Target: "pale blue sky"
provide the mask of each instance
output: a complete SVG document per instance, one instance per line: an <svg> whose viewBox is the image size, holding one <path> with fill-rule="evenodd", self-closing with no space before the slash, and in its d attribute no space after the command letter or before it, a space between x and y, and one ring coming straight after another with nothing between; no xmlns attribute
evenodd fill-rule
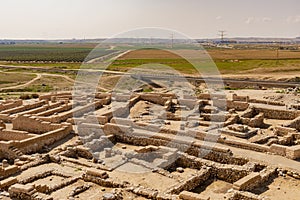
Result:
<svg viewBox="0 0 300 200"><path fill-rule="evenodd" d="M193 38L206 38L217 37L218 30L226 30L229 37L246 37L250 36L273 37L293 37L300 36L300 0L0 0L1 5L0 18L0 39L17 38L47 38L51 39L64 38L96 38L109 37L118 33L132 29L142 27L159 27L177 30Z"/></svg>

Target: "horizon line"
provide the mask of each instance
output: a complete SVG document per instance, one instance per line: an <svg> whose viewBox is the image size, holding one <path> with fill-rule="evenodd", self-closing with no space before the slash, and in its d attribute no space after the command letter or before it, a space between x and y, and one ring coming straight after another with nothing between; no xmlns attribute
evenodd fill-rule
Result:
<svg viewBox="0 0 300 200"><path fill-rule="evenodd" d="M39 40L50 41L69 40L97 40L116 39L149 39L149 37L143 37L139 38L133 37L128 37L112 38L108 37L94 38L79 38L73 37L75 38L0 38L0 41L11 40L19 41L23 40L27 41L26 40L30 41L31 40ZM299 39L300 37L300 36L292 37L282 37L264 36L238 36L234 37L227 37L223 39ZM189 39L196 40L216 40L221 38L215 37L202 38L198 37L200 38L191 38ZM174 40L188 39L190 38L174 38ZM169 38L160 38L158 37L156 38L155 37L151 39L167 39Z"/></svg>

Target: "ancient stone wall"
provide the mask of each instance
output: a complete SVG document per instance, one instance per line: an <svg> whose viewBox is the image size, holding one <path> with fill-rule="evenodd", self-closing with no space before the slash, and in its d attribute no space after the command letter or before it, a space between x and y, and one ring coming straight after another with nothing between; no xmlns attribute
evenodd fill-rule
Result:
<svg viewBox="0 0 300 200"><path fill-rule="evenodd" d="M245 141L236 140L228 138L223 139L219 140L220 142L228 145L237 147L239 148L252 150L262 152L268 152L270 151L270 147L268 146L258 144Z"/></svg>
<svg viewBox="0 0 300 200"><path fill-rule="evenodd" d="M102 100L96 101L96 102L88 104L84 106L79 107L75 107L71 110L67 111L63 113L59 113L58 115L50 116L46 117L40 116L38 118L44 121L50 122L53 123L59 123L64 122L68 119L74 117L80 117L84 115L86 113L97 109L103 105L101 101Z"/></svg>
<svg viewBox="0 0 300 200"><path fill-rule="evenodd" d="M177 194L178 194L183 191L188 191L192 190L198 186L198 185L203 184L209 179L211 175L211 171L210 168L204 168L206 169L201 169L197 174L189 178L185 181L175 186L166 193Z"/></svg>
<svg viewBox="0 0 300 200"><path fill-rule="evenodd" d="M40 102L36 102L31 104L23 105L16 107L6 110L2 111L1 114L13 114L22 112L28 110L33 109L44 105L48 102L46 101L38 101Z"/></svg>
<svg viewBox="0 0 300 200"><path fill-rule="evenodd" d="M227 100L227 109L234 109L238 111L242 111L246 110L249 106L249 103L246 102L234 101Z"/></svg>
<svg viewBox="0 0 300 200"><path fill-rule="evenodd" d="M251 103L255 103L264 104L278 106L285 106L285 103L276 101L259 100L257 99L250 99L249 96L240 96L236 94L233 94L232 97L233 101L239 101Z"/></svg>
<svg viewBox="0 0 300 200"><path fill-rule="evenodd" d="M18 100L14 101L9 101L0 103L0 111L6 110L21 106L22 104L23 106L23 101L21 100Z"/></svg>
<svg viewBox="0 0 300 200"><path fill-rule="evenodd" d="M163 97L162 95L158 94L140 94L140 99L142 100L151 102L157 104L164 106L166 102L169 98L167 97Z"/></svg>
<svg viewBox="0 0 300 200"><path fill-rule="evenodd" d="M56 93L51 94L41 95L39 96L39 100L48 100L50 101L52 97L67 96L72 96L72 93L70 92L60 92L62 93L54 94Z"/></svg>
<svg viewBox="0 0 300 200"><path fill-rule="evenodd" d="M36 109L32 109L25 111L17 113L21 115L28 114L35 114L46 111L50 109L56 108L57 107L63 104L63 102L56 102L58 103L50 104L52 105L48 104L44 105L40 107L34 108Z"/></svg>
<svg viewBox="0 0 300 200"><path fill-rule="evenodd" d="M72 109L73 104L65 104L58 107L56 107L49 109L48 109L42 112L37 113L37 116L48 116L53 115L53 114L62 112L67 111L71 109Z"/></svg>
<svg viewBox="0 0 300 200"><path fill-rule="evenodd" d="M287 127L293 128L298 130L299 132L300 130L300 116L290 122L284 125Z"/></svg>
<svg viewBox="0 0 300 200"><path fill-rule="evenodd" d="M0 140L8 141L11 140L21 140L33 137L34 136L36 135L33 134L29 134L29 133L25 131L11 130L1 129L0 127Z"/></svg>
<svg viewBox="0 0 300 200"><path fill-rule="evenodd" d="M45 146L53 144L53 143L62 139L71 133L72 129L72 128L71 124L63 123L62 124L62 128L57 129L34 137L19 141L15 141L11 143L12 145L20 150L24 153L31 153L36 152L40 150Z"/></svg>
<svg viewBox="0 0 300 200"><path fill-rule="evenodd" d="M254 109L256 113L260 113L260 112L264 113L264 117L270 119L288 120L292 120L299 116L300 116L300 111L285 110L281 109L275 109L264 107L256 107L255 105Z"/></svg>
<svg viewBox="0 0 300 200"><path fill-rule="evenodd" d="M26 131L32 133L40 134L58 129L58 128L62 128L62 125L58 124L51 124L53 123L43 121L38 119L33 116L27 115L18 115L17 117L12 120L13 125L13 129L16 130Z"/></svg>

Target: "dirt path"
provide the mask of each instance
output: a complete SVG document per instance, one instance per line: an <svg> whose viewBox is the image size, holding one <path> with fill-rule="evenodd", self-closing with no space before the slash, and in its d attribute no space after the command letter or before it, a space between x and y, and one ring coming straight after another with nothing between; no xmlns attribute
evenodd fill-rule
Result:
<svg viewBox="0 0 300 200"><path fill-rule="evenodd" d="M92 63L97 63L97 62L101 61L104 62L102 61L107 62L104 60L114 60L119 57L129 52L129 51L124 52L120 51L116 52L115 52L102 56L92 59L86 62L87 63L91 64Z"/></svg>
<svg viewBox="0 0 300 200"><path fill-rule="evenodd" d="M73 83L76 81L66 75L55 74L41 73L24 73L27 74L36 75L36 77L29 81L23 84L22 84L15 86L11 86L3 88L0 89L0 91L7 90L12 89L10 90L17 89L29 86L29 85L34 83L34 82L39 80L44 76L61 77L72 83ZM13 73L11 72L5 72L8 73Z"/></svg>
<svg viewBox="0 0 300 200"><path fill-rule="evenodd" d="M5 90L12 89L16 89L20 88L25 87L40 79L42 76L41 74L36 74L35 73L36 77L29 81L23 84L18 85L16 86L12 86L1 88L0 91ZM28 74L30 74L29 72Z"/></svg>

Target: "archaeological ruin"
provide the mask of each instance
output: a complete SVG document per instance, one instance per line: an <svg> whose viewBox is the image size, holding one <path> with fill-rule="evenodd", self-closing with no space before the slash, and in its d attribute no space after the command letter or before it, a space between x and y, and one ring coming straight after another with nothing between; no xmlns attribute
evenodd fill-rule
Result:
<svg viewBox="0 0 300 200"><path fill-rule="evenodd" d="M208 93L201 93L197 97L187 96L179 98L170 93L137 92L131 94L103 93L76 97L70 92L43 94L36 100L6 100L0 102L0 155L1 159L0 174L0 199L48 200L53 199L99 199L112 200L116 199L199 200L218 200L222 199L233 200L267 200L298 199L300 195L300 102L293 104L267 99L256 99L250 96L242 96L232 92L225 95L212 95Z"/></svg>

